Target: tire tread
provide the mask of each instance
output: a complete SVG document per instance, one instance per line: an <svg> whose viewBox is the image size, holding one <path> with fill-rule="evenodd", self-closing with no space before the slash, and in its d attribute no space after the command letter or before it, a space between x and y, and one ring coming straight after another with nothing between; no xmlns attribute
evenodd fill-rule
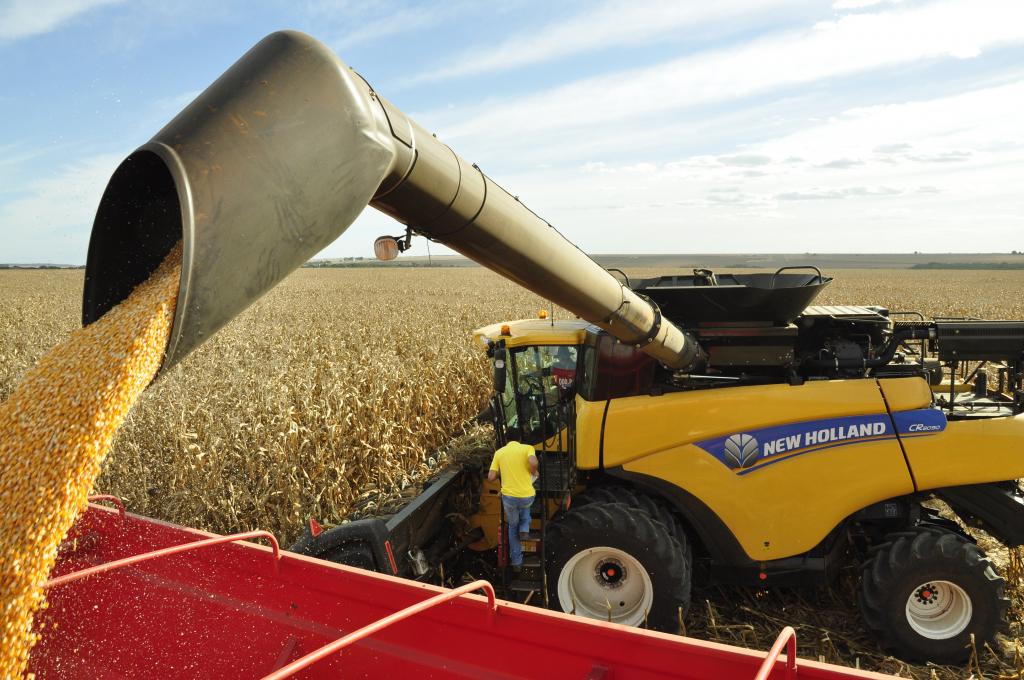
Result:
<svg viewBox="0 0 1024 680"><path fill-rule="evenodd" d="M669 575L665 582L672 584L668 592L655 593L655 599L648 617L648 626L655 629L673 631L677 626L677 608L682 606L684 617L689 608L691 593L691 567L686 548L661 521L653 517L645 510L634 505L621 502L604 502L592 497L584 504L573 507L550 525L547 531L548 553L563 552L568 555L574 550L584 547L574 537L600 535L609 537L608 545L615 548L615 535L632 537L650 550L650 560L640 562L650 571L652 567ZM557 607L557 569L553 568L548 585L555 591L552 600ZM658 581L652 573L652 581Z"/></svg>
<svg viewBox="0 0 1024 680"><path fill-rule="evenodd" d="M930 568L937 564L949 565L952 570L963 566L998 610L995 616L986 616L983 610L971 622L984 628L975 632L979 645L993 637L1000 626L990 623L994 617L998 622L1009 602L1003 595L1005 580L997 575L989 560L977 545L961 535L942 528L923 525L912 531L895 532L886 536L864 565L858 598L862 619L866 627L886 650L908 660L923 660L937 662L957 662L967 656L967 650L947 641L928 641L917 646L900 639L907 632L896 629L892 624L893 606L903 608L905 596L892 593L901 576L918 569ZM923 644L931 644L933 651L923 652ZM987 606L984 602L975 603L975 608Z"/></svg>

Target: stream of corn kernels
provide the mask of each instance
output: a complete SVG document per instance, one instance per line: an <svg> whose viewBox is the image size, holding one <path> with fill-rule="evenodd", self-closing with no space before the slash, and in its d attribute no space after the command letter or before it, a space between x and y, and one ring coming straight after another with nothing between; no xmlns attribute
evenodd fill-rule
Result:
<svg viewBox="0 0 1024 680"><path fill-rule="evenodd" d="M126 299L91 325L72 333L66 341L49 351L27 372L8 399L0 404L0 678L21 677L27 666L30 651L38 636L32 627L33 616L45 602L44 585L56 561L59 545L87 502L87 498L117 431L137 398L153 379L162 364L173 321L181 271L181 243L171 250L159 268Z"/></svg>

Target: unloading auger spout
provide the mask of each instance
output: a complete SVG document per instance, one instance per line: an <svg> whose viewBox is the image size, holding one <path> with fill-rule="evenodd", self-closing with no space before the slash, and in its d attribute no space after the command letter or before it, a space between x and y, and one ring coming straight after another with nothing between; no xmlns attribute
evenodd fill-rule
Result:
<svg viewBox="0 0 1024 680"><path fill-rule="evenodd" d="M349 226L367 204L595 324L674 369L690 369L703 358L697 341L662 316L656 305L630 290L518 200L384 99L325 46L303 33L284 31L265 37L148 142L129 156L113 174L98 209L89 248L83 304L83 323L99 318L152 272L176 241L184 240L182 276L176 317L163 369L169 368L284 277L330 243Z"/></svg>

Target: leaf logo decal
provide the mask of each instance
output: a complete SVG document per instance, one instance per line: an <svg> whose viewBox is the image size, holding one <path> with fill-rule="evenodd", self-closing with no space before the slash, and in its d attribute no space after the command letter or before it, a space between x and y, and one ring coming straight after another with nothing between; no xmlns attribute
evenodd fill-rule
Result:
<svg viewBox="0 0 1024 680"><path fill-rule="evenodd" d="M748 434L736 434L727 438L724 443L724 453L727 460L731 463L731 467L738 468L745 468L750 466L759 458L760 450L758 441L752 436Z"/></svg>

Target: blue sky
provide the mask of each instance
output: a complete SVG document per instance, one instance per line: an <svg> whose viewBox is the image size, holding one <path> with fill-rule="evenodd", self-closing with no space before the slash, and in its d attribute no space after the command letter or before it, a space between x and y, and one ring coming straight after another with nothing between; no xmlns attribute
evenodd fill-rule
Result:
<svg viewBox="0 0 1024 680"><path fill-rule="evenodd" d="M280 27L304 30L332 47L389 99L468 158L590 252L969 252L1024 250L1024 4L1018 0L720 0L709 2L659 0L447 2L313 0L281 3L87 0L0 0L0 262L84 262L92 214L117 162L146 140L256 41ZM323 256L370 255L376 234L396 231L390 219L369 210Z"/></svg>

